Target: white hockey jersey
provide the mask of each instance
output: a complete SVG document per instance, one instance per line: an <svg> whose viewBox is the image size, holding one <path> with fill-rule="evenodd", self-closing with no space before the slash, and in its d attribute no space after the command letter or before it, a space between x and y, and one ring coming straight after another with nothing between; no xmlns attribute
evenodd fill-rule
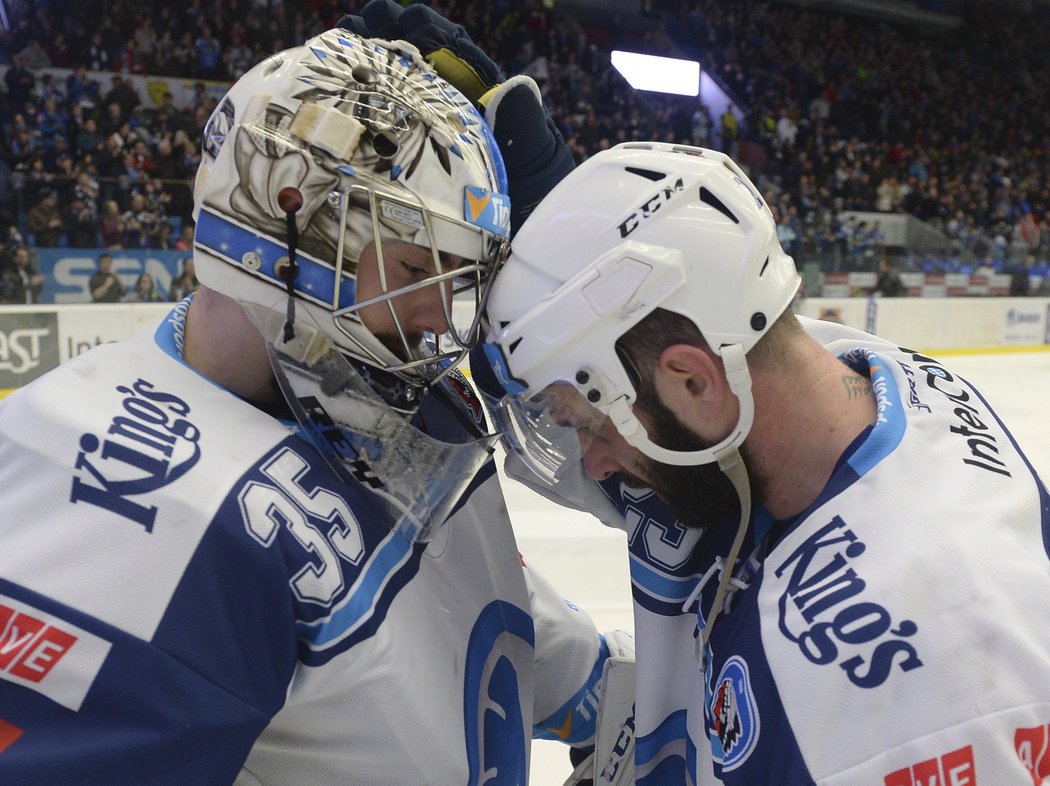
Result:
<svg viewBox="0 0 1050 786"><path fill-rule="evenodd" d="M704 534L677 525L654 495L625 488L614 479L596 486L579 472L556 488L566 502L627 530L634 598L636 653L636 777L644 786L672 784L879 786L992 786L1043 783L1050 775L1050 500L1045 487L994 410L971 385L935 360L848 328L803 319L807 331L848 364L871 378L878 405L878 421L849 447L819 498L799 517L775 522L760 510L754 517L737 576L745 582L713 627L707 676L700 674L696 650L697 627L712 602L718 575L714 562L728 553L733 523Z"/></svg>
<svg viewBox="0 0 1050 786"><path fill-rule="evenodd" d="M154 333L96 348L10 396L0 407L0 491L6 512L0 534L0 783L21 785L262 784L278 786L524 783L533 733L586 745L593 735L593 718L573 712L600 680L604 645L589 619L522 566L491 460L446 524L426 547L396 536L366 487L341 482L316 451L283 423L201 377L180 359L184 303ZM482 418L478 401L460 398L449 388L428 398L427 420L463 430Z"/></svg>

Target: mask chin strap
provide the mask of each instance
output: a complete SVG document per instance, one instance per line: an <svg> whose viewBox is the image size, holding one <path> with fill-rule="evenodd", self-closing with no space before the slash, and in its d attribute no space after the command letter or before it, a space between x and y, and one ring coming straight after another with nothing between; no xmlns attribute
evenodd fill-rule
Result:
<svg viewBox="0 0 1050 786"><path fill-rule="evenodd" d="M730 389L738 399L740 412L737 424L728 436L713 447L697 451L676 451L667 449L653 443L623 397L615 401L608 414L628 443L656 461L677 466L689 466L716 463L730 480L740 501L740 517L734 539L724 564L715 596L697 644L701 672L706 672L708 644L715 621L724 608L735 564L739 556L748 526L751 512L751 495L747 470L738 449L748 434L753 423L754 403L751 391L751 379L742 345L736 344L722 347L721 354Z"/></svg>

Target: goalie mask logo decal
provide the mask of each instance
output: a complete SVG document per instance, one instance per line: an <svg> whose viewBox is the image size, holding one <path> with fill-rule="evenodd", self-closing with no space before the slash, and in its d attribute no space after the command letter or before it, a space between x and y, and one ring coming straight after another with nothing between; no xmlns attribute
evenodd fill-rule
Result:
<svg viewBox="0 0 1050 786"><path fill-rule="evenodd" d="M750 681L747 663L738 656L733 656L726 662L714 684L711 701L709 705L712 743L716 760L720 760L723 770L730 771L742 765L753 751L757 743L760 727L759 717Z"/></svg>

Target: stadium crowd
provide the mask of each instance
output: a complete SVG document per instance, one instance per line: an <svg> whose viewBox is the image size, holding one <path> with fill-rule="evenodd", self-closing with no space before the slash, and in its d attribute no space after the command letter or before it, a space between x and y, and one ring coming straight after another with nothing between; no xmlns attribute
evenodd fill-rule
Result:
<svg viewBox="0 0 1050 786"><path fill-rule="evenodd" d="M875 270L883 254L879 224L840 220L842 210L911 213L945 234L943 250L901 259L901 265L930 272L1027 271L1046 283L1050 247L1050 154L1044 130L1050 126L1050 56L1040 42L1048 15L1037 8L1013 12L986 4L961 5L962 26L948 31L926 31L776 2L705 0L651 0L635 18L593 12L576 16L550 2L432 2L443 15L466 22L475 38L509 73L524 72L535 77L577 160L623 140L656 139L722 148L747 164L778 217L782 243L799 260L818 260L826 269ZM348 8L332 0L285 3L280 0L191 0L180 7L154 0L92 0L70 5L24 0L10 5L10 29L0 37L0 66L7 66L0 98L0 126L5 142L0 169L0 268L11 270L16 247L178 248L192 237L190 182L199 159L198 140L215 101L202 89L193 105L176 110L168 94L158 105L138 94L127 75L165 75L199 80L232 81L265 56L332 26ZM697 100L631 90L611 66L608 52L615 47L697 58L743 110L715 116ZM71 69L63 81L40 69Z"/></svg>

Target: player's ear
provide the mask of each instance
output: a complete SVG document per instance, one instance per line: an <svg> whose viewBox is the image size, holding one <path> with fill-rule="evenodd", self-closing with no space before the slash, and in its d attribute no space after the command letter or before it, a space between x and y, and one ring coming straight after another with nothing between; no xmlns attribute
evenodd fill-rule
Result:
<svg viewBox="0 0 1050 786"><path fill-rule="evenodd" d="M692 423L694 418L707 419L719 413L725 405L729 390L720 361L710 352L690 344L675 344L665 348L661 354L656 371L656 387L662 401L686 423Z"/></svg>

